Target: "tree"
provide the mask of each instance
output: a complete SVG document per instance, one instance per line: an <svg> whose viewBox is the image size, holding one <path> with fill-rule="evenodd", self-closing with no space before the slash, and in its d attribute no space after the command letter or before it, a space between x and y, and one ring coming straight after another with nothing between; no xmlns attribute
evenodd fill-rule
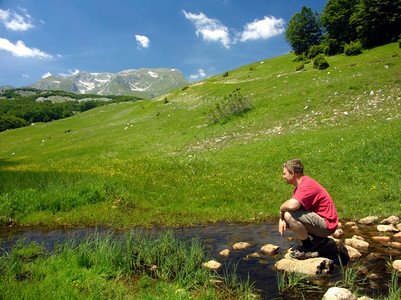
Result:
<svg viewBox="0 0 401 300"><path fill-rule="evenodd" d="M321 17L321 22L327 34L326 39L329 40L334 40L339 45L344 44L348 44L352 41L356 40L357 36L356 26L350 22L351 17L355 11L356 6L360 0L328 0L323 10Z"/></svg>
<svg viewBox="0 0 401 300"><path fill-rule="evenodd" d="M351 24L355 27L360 41L365 48L370 48L397 40L401 32L401 0L359 0L355 8L355 11L350 20Z"/></svg>
<svg viewBox="0 0 401 300"><path fill-rule="evenodd" d="M285 32L285 38L290 44L295 53L295 54L299 55L307 52L310 46L319 44L322 38L322 28L321 28L319 16L317 12L312 12L311 8L303 6L300 12L293 15L288 24L288 26Z"/></svg>

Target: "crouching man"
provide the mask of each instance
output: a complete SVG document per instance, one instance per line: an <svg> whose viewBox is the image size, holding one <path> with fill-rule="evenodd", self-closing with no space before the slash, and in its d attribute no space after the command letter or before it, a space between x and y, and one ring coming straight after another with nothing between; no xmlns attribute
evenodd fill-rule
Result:
<svg viewBox="0 0 401 300"><path fill-rule="evenodd" d="M301 240L301 244L296 246L292 247L290 255L295 258L301 259L306 257L305 253L317 251L328 242L328 236L334 232L338 225L338 216L333 202L328 192L317 182L311 178L303 174L303 165L301 161L297 159L292 159L283 164L283 178L290 184L295 186L292 197L281 205L280 210L279 231L282 236L287 229L292 231Z"/></svg>

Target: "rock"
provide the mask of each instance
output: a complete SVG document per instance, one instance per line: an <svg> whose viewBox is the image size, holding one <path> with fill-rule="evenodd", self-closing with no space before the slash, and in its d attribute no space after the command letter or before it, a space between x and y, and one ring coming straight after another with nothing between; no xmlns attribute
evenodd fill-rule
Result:
<svg viewBox="0 0 401 300"><path fill-rule="evenodd" d="M372 239L373 241L382 242L388 242L390 241L390 237L388 236L373 236Z"/></svg>
<svg viewBox="0 0 401 300"><path fill-rule="evenodd" d="M276 253L279 249L281 247L271 244L267 244L261 247L261 252L267 254L272 254Z"/></svg>
<svg viewBox="0 0 401 300"><path fill-rule="evenodd" d="M400 271L401 271L401 260L395 260L392 265L395 270Z"/></svg>
<svg viewBox="0 0 401 300"><path fill-rule="evenodd" d="M380 232L399 232L399 230L392 224L388 225L379 225L377 226L377 230Z"/></svg>
<svg viewBox="0 0 401 300"><path fill-rule="evenodd" d="M378 221L379 218L376 216L369 216L359 220L359 223L362 224L366 225L370 225Z"/></svg>
<svg viewBox="0 0 401 300"><path fill-rule="evenodd" d="M400 217L392 215L394 216L391 216L381 221L381 224L391 224L395 225L399 223L399 218Z"/></svg>
<svg viewBox="0 0 401 300"><path fill-rule="evenodd" d="M251 254L250 254L245 257L244 260L249 260L251 258L261 258L261 254L256 252Z"/></svg>
<svg viewBox="0 0 401 300"><path fill-rule="evenodd" d="M228 257L230 253L230 250L229 249L225 249L221 251L220 250L219 255L224 257Z"/></svg>
<svg viewBox="0 0 401 300"><path fill-rule="evenodd" d="M351 227L353 230L358 231L359 229L360 228L356 225L355 225Z"/></svg>
<svg viewBox="0 0 401 300"><path fill-rule="evenodd" d="M348 222L347 223L346 221L345 226L352 226L356 225L356 223L352 221Z"/></svg>
<svg viewBox="0 0 401 300"><path fill-rule="evenodd" d="M401 223L396 225L397 229L401 231Z"/></svg>
<svg viewBox="0 0 401 300"><path fill-rule="evenodd" d="M338 239L339 238L344 234L344 231L343 230L339 228L339 229L336 230L332 235L333 237Z"/></svg>
<svg viewBox="0 0 401 300"><path fill-rule="evenodd" d="M202 264L202 266L207 268L215 270L219 269L222 265L222 264L214 260L211 260L207 262Z"/></svg>
<svg viewBox="0 0 401 300"><path fill-rule="evenodd" d="M361 236L355 235L351 238L354 239L360 240L364 241L365 239Z"/></svg>
<svg viewBox="0 0 401 300"><path fill-rule="evenodd" d="M362 296L362 297L357 298L357 300L373 300L375 299L366 296Z"/></svg>
<svg viewBox="0 0 401 300"><path fill-rule="evenodd" d="M388 244L392 247L394 248L401 249L401 242L389 242Z"/></svg>
<svg viewBox="0 0 401 300"><path fill-rule="evenodd" d="M327 290L322 299L323 300L357 300L357 298L356 296L352 294L352 292L344 288L334 287L332 287Z"/></svg>
<svg viewBox="0 0 401 300"><path fill-rule="evenodd" d="M287 252L287 255L282 259L276 262L275 266L278 270L283 271L294 273L300 273L306 275L321 275L319 274L325 275L329 272L333 264L333 261L329 259L320 257L312 258L301 260L291 258Z"/></svg>
<svg viewBox="0 0 401 300"><path fill-rule="evenodd" d="M232 246L233 250L243 250L251 246L252 245L247 242L239 242L237 243L236 243Z"/></svg>
<svg viewBox="0 0 401 300"><path fill-rule="evenodd" d="M398 240L399 239L401 239L401 232L394 234L393 237L394 238Z"/></svg>
<svg viewBox="0 0 401 300"><path fill-rule="evenodd" d="M351 238L353 239L345 239L344 244L348 246L350 246L356 249L361 250L367 250L369 247L370 246L368 242L357 239Z"/></svg>
<svg viewBox="0 0 401 300"><path fill-rule="evenodd" d="M346 250L350 260L355 260L359 259L362 255L359 251L351 246L347 245L345 245Z"/></svg>

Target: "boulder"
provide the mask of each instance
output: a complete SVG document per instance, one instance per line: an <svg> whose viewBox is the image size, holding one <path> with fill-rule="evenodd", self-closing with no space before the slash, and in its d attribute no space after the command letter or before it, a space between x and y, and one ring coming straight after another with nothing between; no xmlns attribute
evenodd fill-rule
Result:
<svg viewBox="0 0 401 300"><path fill-rule="evenodd" d="M281 247L271 244L267 244L261 247L261 252L265 254L272 254L276 253L279 249Z"/></svg>
<svg viewBox="0 0 401 300"><path fill-rule="evenodd" d="M344 231L340 228L336 230L332 235L333 237L338 239L339 238L344 234Z"/></svg>
<svg viewBox="0 0 401 300"><path fill-rule="evenodd" d="M388 224L390 225L379 225L377 226L377 230L380 232L399 232L400 230L396 228L393 224Z"/></svg>
<svg viewBox="0 0 401 300"><path fill-rule="evenodd" d="M353 261L359 259L362 255L359 251L351 246L347 245L345 245L345 248L349 257L350 260Z"/></svg>
<svg viewBox="0 0 401 300"><path fill-rule="evenodd" d="M382 242L388 242L390 241L390 237L388 236L373 236L372 239L373 241Z"/></svg>
<svg viewBox="0 0 401 300"><path fill-rule="evenodd" d="M381 221L381 224L390 224L397 225L399 222L399 217L394 215L392 216L391 216Z"/></svg>
<svg viewBox="0 0 401 300"><path fill-rule="evenodd" d="M356 249L361 250L367 250L369 247L370 246L368 242L358 239L353 238L351 239L345 239L344 244L348 246L350 246Z"/></svg>
<svg viewBox="0 0 401 300"><path fill-rule="evenodd" d="M232 246L233 250L243 250L251 246L252 245L247 242L239 242L237 243L236 243Z"/></svg>
<svg viewBox="0 0 401 300"><path fill-rule="evenodd" d="M395 260L392 265L394 269L400 272L401 270L401 260Z"/></svg>
<svg viewBox="0 0 401 300"><path fill-rule="evenodd" d="M224 257L228 257L230 253L230 250L229 249L225 249L221 251L220 250L219 255Z"/></svg>
<svg viewBox="0 0 401 300"><path fill-rule="evenodd" d="M376 216L369 216L359 220L359 222L360 224L369 225L373 224L378 221L379 218Z"/></svg>
<svg viewBox="0 0 401 300"><path fill-rule="evenodd" d="M329 259L320 257L313 258L309 258L304 260L300 260L289 257L289 253L287 253L285 257L275 263L275 266L278 270L293 273L300 273L306 275L326 275L330 270L333 264L333 261Z"/></svg>
<svg viewBox="0 0 401 300"><path fill-rule="evenodd" d="M332 287L327 290L322 299L323 300L357 300L357 298L356 296L352 294L352 292L344 288L334 287Z"/></svg>
<svg viewBox="0 0 401 300"><path fill-rule="evenodd" d="M222 265L222 264L214 260L211 260L207 262L202 264L202 266L207 268L215 270L219 269Z"/></svg>

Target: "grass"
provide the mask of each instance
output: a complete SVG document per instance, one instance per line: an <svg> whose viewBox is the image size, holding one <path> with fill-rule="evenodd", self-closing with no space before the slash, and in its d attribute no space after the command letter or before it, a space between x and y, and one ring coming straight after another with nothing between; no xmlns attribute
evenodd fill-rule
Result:
<svg viewBox="0 0 401 300"><path fill-rule="evenodd" d="M251 290L242 289L242 282L230 279L230 288L221 288L211 283L218 275L200 265L208 258L204 253L202 244L196 239L186 242L179 241L168 231L161 234L158 238L139 233L132 232L117 240L110 235L102 236L95 234L82 241L72 239L57 246L52 251L46 251L43 247L33 242L27 245L22 241L8 253L3 254L0 258L0 298L5 299L99 299L188 299L192 298L203 299L249 299Z"/></svg>
<svg viewBox="0 0 401 300"><path fill-rule="evenodd" d="M218 75L196 83L185 89L178 89L156 99L107 105L65 119L0 133L0 218L5 224L11 219L14 224L81 225L101 224L118 227L139 226L180 226L222 221L231 222L260 222L277 219L280 204L291 195L292 189L281 180L281 164L291 158L300 158L306 166L306 174L318 180L332 195L341 219L359 218L368 215L387 216L400 209L401 187L398 174L401 144L400 63L400 48L394 43L366 51L359 56L349 57L342 55L327 58L330 68L320 72L307 63L301 71L296 71L297 63L293 54L288 54L231 70L227 76ZM252 109L219 123L210 122L208 114L212 106L226 98L239 88L243 97L252 99Z"/></svg>

